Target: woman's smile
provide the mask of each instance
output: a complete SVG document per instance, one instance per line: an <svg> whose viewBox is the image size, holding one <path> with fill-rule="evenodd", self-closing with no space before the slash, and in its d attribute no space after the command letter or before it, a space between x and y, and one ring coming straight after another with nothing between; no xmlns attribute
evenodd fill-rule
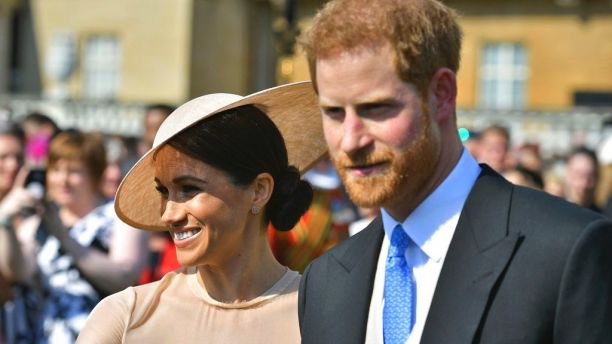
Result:
<svg viewBox="0 0 612 344"><path fill-rule="evenodd" d="M172 237L174 242L177 247L185 247L202 233L202 228L191 228L193 229L181 230L171 230Z"/></svg>

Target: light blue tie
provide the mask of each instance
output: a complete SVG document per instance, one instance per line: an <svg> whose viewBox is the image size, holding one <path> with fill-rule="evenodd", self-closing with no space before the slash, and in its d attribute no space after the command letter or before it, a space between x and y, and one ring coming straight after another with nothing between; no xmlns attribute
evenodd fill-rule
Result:
<svg viewBox="0 0 612 344"><path fill-rule="evenodd" d="M416 291L416 286L412 274L412 269L405 260L405 252L411 240L399 224L394 229L391 238L391 242L388 253L385 272L384 297L383 324L384 344L404 344L411 332L415 321Z"/></svg>

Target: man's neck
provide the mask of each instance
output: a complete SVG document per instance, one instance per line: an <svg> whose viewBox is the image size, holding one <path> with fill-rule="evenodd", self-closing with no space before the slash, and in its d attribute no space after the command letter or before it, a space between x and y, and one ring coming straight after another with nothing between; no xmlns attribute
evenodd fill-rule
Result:
<svg viewBox="0 0 612 344"><path fill-rule="evenodd" d="M463 151L463 147L460 142L457 144L449 145L448 149L442 150L435 171L419 191L415 195L405 194L401 193L395 198L387 204L382 206L389 214L393 218L398 222L402 222L447 178L457 164Z"/></svg>

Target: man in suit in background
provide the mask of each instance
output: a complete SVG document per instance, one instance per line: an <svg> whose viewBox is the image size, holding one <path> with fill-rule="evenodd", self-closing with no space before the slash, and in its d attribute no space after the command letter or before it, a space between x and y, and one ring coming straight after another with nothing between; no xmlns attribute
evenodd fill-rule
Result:
<svg viewBox="0 0 612 344"><path fill-rule="evenodd" d="M324 130L330 154L353 201L359 206L383 208L381 214L364 230L314 261L303 274L299 297L299 316L303 343L366 343L612 343L612 225L599 215L543 193L510 184L486 165L478 165L461 144L456 127L456 75L459 65L461 34L454 11L434 0L332 0L315 17L312 28L299 40L308 58L311 75L320 100Z"/></svg>

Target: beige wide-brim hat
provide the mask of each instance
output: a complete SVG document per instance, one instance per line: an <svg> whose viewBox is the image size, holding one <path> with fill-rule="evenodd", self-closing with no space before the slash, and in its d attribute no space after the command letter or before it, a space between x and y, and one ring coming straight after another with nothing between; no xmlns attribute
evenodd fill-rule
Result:
<svg viewBox="0 0 612 344"><path fill-rule="evenodd" d="M153 158L156 151L167 141L187 128L202 120L220 112L244 105L251 104L256 106L268 115L279 129L285 141L290 165L294 165L303 173L327 154L327 148L323 136L320 112L316 95L310 81L285 85L269 89L244 97L232 94L210 94L192 100L177 108L161 125L154 140L153 146L133 167L127 174L119 186L115 201L115 210L120 219L136 228L155 231L164 231L168 229L161 221L162 204L160 194L155 190Z"/></svg>

